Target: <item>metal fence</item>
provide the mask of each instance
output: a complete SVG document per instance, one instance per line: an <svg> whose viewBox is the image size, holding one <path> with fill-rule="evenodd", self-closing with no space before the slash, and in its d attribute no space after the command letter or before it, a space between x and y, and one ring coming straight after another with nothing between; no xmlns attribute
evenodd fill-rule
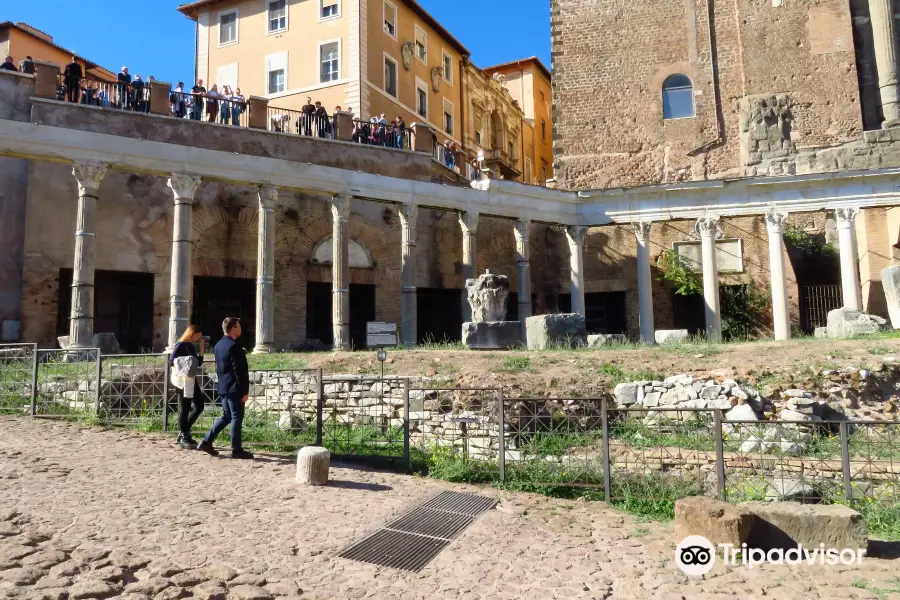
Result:
<svg viewBox="0 0 900 600"><path fill-rule="evenodd" d="M817 327L823 327L827 325L827 316L829 312L843 306L841 285L817 285L813 286L800 286L800 312L801 328L805 333L812 334Z"/></svg>
<svg viewBox="0 0 900 600"><path fill-rule="evenodd" d="M269 131L312 137L334 139L333 119L327 115L323 115L295 110L267 106L267 127Z"/></svg>
<svg viewBox="0 0 900 600"><path fill-rule="evenodd" d="M167 355L133 355L100 355L98 420L113 425L134 425L145 430L160 429L164 428L164 414L168 387Z"/></svg>
<svg viewBox="0 0 900 600"><path fill-rule="evenodd" d="M36 344L10 344L8 345L0 345L0 413L15 414L30 414L35 360Z"/></svg>
<svg viewBox="0 0 900 600"><path fill-rule="evenodd" d="M33 392L31 396L31 415L52 418L71 419L88 418L99 413L100 401L99 387L101 365L100 350L96 348L84 349L37 349L34 355L33 378Z"/></svg>

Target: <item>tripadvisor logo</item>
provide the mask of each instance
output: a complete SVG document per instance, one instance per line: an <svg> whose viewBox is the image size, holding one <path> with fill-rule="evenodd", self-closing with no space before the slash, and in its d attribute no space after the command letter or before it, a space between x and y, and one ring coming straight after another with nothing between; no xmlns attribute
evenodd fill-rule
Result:
<svg viewBox="0 0 900 600"><path fill-rule="evenodd" d="M676 566L687 575L697 577L704 575L711 571L717 560L717 554L720 554L724 563L731 566L745 566L752 568L757 565L766 564L813 565L861 565L866 549L843 549L825 548L824 544L809 549L801 545L786 550L778 548L767 551L756 548L748 548L746 543L738 547L733 544L712 544L705 536L688 536L678 544L675 554Z"/></svg>

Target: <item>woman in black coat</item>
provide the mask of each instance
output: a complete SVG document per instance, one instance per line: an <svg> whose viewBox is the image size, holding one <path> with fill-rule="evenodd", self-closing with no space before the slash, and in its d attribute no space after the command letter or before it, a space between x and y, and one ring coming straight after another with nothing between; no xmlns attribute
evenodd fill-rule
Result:
<svg viewBox="0 0 900 600"><path fill-rule="evenodd" d="M178 419L179 431L178 442L184 449L195 449L198 443L191 436L192 427L204 409L203 395L199 386L195 385L194 398L185 398L183 389L176 388L179 401L179 412ZM191 324L173 348L168 360L170 368L174 363L175 359L186 356L196 357L201 364L203 360L202 353L205 349L200 328L195 325ZM199 342L202 347L199 354L194 344Z"/></svg>

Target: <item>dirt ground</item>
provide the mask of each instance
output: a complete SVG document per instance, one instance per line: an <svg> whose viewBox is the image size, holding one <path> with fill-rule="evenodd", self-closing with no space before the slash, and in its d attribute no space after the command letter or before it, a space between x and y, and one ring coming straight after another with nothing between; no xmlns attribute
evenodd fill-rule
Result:
<svg viewBox="0 0 900 600"><path fill-rule="evenodd" d="M637 520L598 503L574 502L484 488L475 488L345 465L332 468L331 485L316 489L295 484L293 457L265 456L249 463L179 450L165 437L0 416L0 598L182 598L264 600L277 598L413 600L418 599L498 600L649 599L900 599L896 561L870 557L855 567L799 566L727 567L719 563L704 579L688 578L675 568L672 526ZM336 558L341 549L403 511L446 488L498 497L499 507L484 514L420 573L413 574Z"/></svg>
<svg viewBox="0 0 900 600"><path fill-rule="evenodd" d="M723 375L754 383L761 379L802 383L814 371L845 368L877 368L882 364L900 360L900 335L889 333L865 339L838 341L805 338L786 342L768 341L718 345L686 344L669 347L614 347L607 349L568 351L519 351L503 352L430 349L389 351L384 373L394 375L445 376L454 387L503 387L506 396L583 396L612 390L615 384L625 380L661 377L683 373ZM253 357L257 365L277 367L298 363L311 368L322 368L325 374L379 374L380 366L373 351L313 353Z"/></svg>

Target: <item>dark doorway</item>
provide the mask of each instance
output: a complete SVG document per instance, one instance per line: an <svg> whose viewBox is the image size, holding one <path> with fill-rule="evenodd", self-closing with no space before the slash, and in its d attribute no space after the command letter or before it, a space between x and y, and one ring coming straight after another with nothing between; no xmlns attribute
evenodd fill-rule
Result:
<svg viewBox="0 0 900 600"><path fill-rule="evenodd" d="M94 313L94 333L114 333L123 352L130 353L150 352L152 348L153 326L153 302L154 274L145 273L110 271L95 271ZM59 277L59 308L57 322L57 336L68 335L71 304L72 269L61 269Z"/></svg>
<svg viewBox="0 0 900 600"><path fill-rule="evenodd" d="M827 316L830 311L843 307L842 285L799 285L800 296L799 300L800 326L804 333L812 335L817 327L823 327L827 325Z"/></svg>
<svg viewBox="0 0 900 600"><path fill-rule="evenodd" d="M518 312L519 314L518 303L518 296L517 292L510 292L507 301L507 312L506 321L518 321L519 319ZM532 312L536 304L537 298L537 294L532 294Z"/></svg>
<svg viewBox="0 0 900 600"><path fill-rule="evenodd" d="M589 293L585 294L586 329L589 334L625 334L627 327L625 295L624 291L612 292ZM558 299L558 306L561 313L571 313L571 294L559 294Z"/></svg>
<svg viewBox="0 0 900 600"><path fill-rule="evenodd" d="M676 294L673 290L673 307L674 329L686 329L691 336L697 335L699 333L705 331L705 304L703 296L699 294L684 295Z"/></svg>
<svg viewBox="0 0 900 600"><path fill-rule="evenodd" d="M463 290L454 289L417 288L417 343L442 342L455 342L461 340L462 313L462 298Z"/></svg>
<svg viewBox="0 0 900 600"><path fill-rule="evenodd" d="M212 345L222 338L222 321L227 317L237 317L241 319L242 330L241 345L247 350L251 350L255 344L255 314L256 294L255 281L251 279L208 277L194 277L193 315L191 320L202 328L204 335L209 336Z"/></svg>
<svg viewBox="0 0 900 600"><path fill-rule="evenodd" d="M332 284L320 282L307 282L307 341L318 340L324 345L333 346L332 293ZM349 289L350 303L350 334L353 348L362 349L366 347L366 322L375 321L375 305L376 289L375 285L363 284L351 284Z"/></svg>

